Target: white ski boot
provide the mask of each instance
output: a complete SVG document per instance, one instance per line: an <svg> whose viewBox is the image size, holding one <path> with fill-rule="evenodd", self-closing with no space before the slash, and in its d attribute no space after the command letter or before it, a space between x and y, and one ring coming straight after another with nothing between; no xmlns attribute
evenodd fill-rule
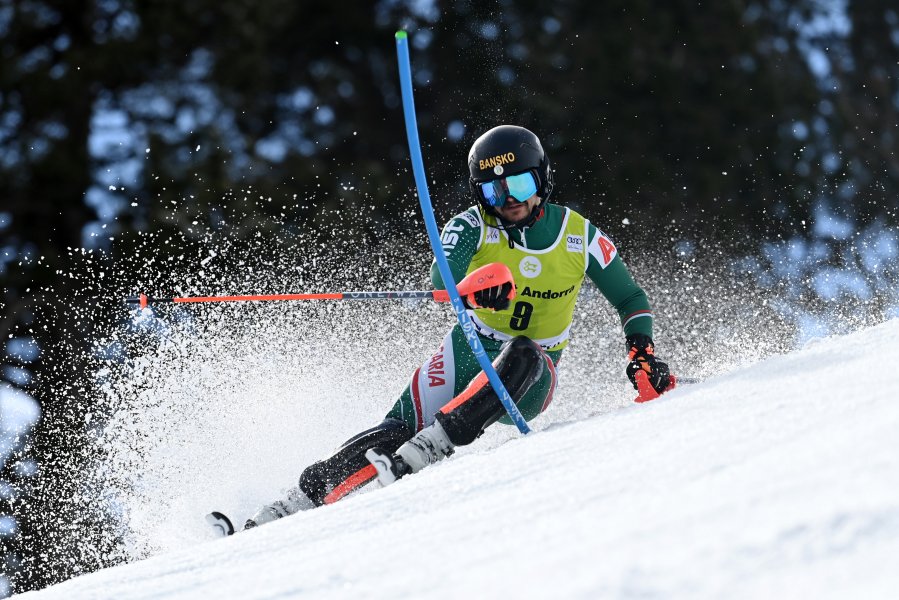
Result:
<svg viewBox="0 0 899 600"><path fill-rule="evenodd" d="M286 500L279 500L263 507L250 519L244 524L244 529L252 528L296 513L300 511L315 508L315 504L297 487L289 489Z"/></svg>
<svg viewBox="0 0 899 600"><path fill-rule="evenodd" d="M439 422L435 423L419 432L399 448L394 456L390 456L378 448L369 449L365 455L378 473L378 479L382 486L390 485L407 474L416 473L425 467L453 454L454 446Z"/></svg>

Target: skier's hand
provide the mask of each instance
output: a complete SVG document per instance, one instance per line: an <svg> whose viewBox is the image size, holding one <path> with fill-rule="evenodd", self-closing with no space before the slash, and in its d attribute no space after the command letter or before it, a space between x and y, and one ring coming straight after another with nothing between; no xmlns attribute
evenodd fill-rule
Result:
<svg viewBox="0 0 899 600"><path fill-rule="evenodd" d="M635 377L636 373L642 370L647 373L650 384L657 392L662 393L670 384L670 371L667 364L655 357L653 340L645 334L633 334L626 337L626 344L629 362L626 369L626 373L636 391L637 385Z"/></svg>
<svg viewBox="0 0 899 600"><path fill-rule="evenodd" d="M469 309L486 308L496 311L507 309L516 294L513 276L508 266L499 262L495 262L483 266L468 274L457 286L464 305Z"/></svg>
<svg viewBox="0 0 899 600"><path fill-rule="evenodd" d="M468 309L480 308L487 308L496 311L505 310L509 307L512 296L513 287L511 282L507 282L500 285L490 287L476 291L462 298L465 305Z"/></svg>

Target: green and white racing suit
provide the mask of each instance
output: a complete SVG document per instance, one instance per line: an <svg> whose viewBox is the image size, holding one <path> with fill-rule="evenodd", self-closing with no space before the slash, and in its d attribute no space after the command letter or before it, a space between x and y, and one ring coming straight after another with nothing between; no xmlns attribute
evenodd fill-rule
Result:
<svg viewBox="0 0 899 600"><path fill-rule="evenodd" d="M550 405L557 380L555 367L568 343L575 304L584 277L588 276L618 312L626 335L640 332L652 337L652 313L645 293L634 281L609 237L575 211L548 203L542 216L531 227L506 231L497 228L497 219L477 207L472 207L451 219L442 232L443 249L456 282L481 266L496 262L505 263L512 272L517 292L509 308L502 311L483 309L468 310L490 360L498 354L503 342L519 335L527 336L543 348L548 366L541 379L517 404L526 420L531 420ZM458 324L452 328L435 354L413 373L411 380L386 417L404 421L411 430L416 432L433 423L438 410L465 389L481 370ZM446 289L434 263L430 271L435 289Z"/></svg>

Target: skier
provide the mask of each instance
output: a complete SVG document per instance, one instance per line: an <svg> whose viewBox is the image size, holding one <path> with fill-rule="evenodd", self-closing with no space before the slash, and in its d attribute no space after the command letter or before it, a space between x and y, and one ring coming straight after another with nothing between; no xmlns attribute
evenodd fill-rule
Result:
<svg viewBox="0 0 899 600"><path fill-rule="evenodd" d="M554 187L549 160L536 134L520 126L502 125L489 130L474 142L468 157L470 191L478 203L451 219L442 232L443 249L456 282L478 270L479 281L465 280L469 292L463 300L484 347L514 402L526 420L533 419L550 405L556 384L556 367L567 344L576 299L585 275L590 278L619 313L626 339L627 362L626 373L636 390L635 373L645 371L653 388L660 393L670 386L669 368L654 355L652 314L645 292L634 282L611 240L579 213L548 202ZM434 355L413 373L410 381L382 423L347 440L331 456L306 468L286 498L263 507L244 526L254 527L296 512L334 502L378 477L383 485L451 455L455 446L470 444L492 423L509 418L467 344L461 327L456 323ZM445 289L435 262L430 271L435 289Z"/></svg>

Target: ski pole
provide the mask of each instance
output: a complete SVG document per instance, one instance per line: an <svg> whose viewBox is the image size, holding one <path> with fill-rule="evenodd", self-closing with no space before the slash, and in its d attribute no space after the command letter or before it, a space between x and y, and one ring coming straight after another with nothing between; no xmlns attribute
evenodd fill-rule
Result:
<svg viewBox="0 0 899 600"><path fill-rule="evenodd" d="M126 303L137 304L143 309L154 303L204 303L221 302L330 300L373 300L394 299L433 300L439 302L450 302L448 290L411 291L399 290L392 291L368 291L294 294L244 295L217 296L176 297L167 298L153 297L142 294L126 298ZM499 267L492 264L483 266L468 274L456 287L460 297L466 297L472 306L477 304L473 294L488 287L510 283L512 287L512 298L515 293L514 282L511 272L507 267Z"/></svg>
<svg viewBox="0 0 899 600"><path fill-rule="evenodd" d="M126 302L130 304L138 304L141 309L146 308L151 304L164 303L204 303L227 302L268 301L281 301L336 300L371 300L394 299L433 300L439 302L449 302L449 296L447 290L417 291L370 291L348 292L292 294L242 295L220 296L172 297L168 298L152 297L142 294L126 298Z"/></svg>

